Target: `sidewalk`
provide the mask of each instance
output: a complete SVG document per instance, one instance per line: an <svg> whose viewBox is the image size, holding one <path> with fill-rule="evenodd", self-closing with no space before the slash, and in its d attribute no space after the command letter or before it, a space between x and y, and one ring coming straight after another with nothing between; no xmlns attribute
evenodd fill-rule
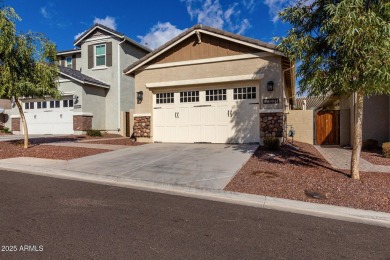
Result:
<svg viewBox="0 0 390 260"><path fill-rule="evenodd" d="M351 168L351 158L352 150L345 149L340 147L331 147L321 146L315 145L314 147L318 150L325 159L330 163L333 168L338 169L347 170ZM375 172L390 173L390 166L376 165L369 162L361 158L359 165L361 171L370 172Z"/></svg>
<svg viewBox="0 0 390 260"><path fill-rule="evenodd" d="M58 169L56 165L64 163L58 160L38 159L35 164L29 157L29 166L22 165L14 161L0 162L0 169L15 171L44 176L65 179L89 182L100 184L137 189L161 193L195 198L221 202L248 206L289 212L326 218L380 226L390 228L390 214L386 213L328 205L290 200L257 195L244 194L219 190L203 189L146 181L135 180L124 176L114 176L99 174L88 173L75 170Z"/></svg>

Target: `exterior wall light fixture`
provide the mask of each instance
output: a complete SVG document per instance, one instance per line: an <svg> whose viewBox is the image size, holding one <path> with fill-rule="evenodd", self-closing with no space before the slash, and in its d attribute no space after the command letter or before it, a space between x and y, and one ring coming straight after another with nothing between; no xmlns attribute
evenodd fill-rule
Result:
<svg viewBox="0 0 390 260"><path fill-rule="evenodd" d="M138 93L137 91L137 103L140 104L142 102L143 98L143 91L139 91Z"/></svg>
<svg viewBox="0 0 390 260"><path fill-rule="evenodd" d="M267 84L267 90L269 91L273 91L274 87L274 82L273 81L269 81Z"/></svg>

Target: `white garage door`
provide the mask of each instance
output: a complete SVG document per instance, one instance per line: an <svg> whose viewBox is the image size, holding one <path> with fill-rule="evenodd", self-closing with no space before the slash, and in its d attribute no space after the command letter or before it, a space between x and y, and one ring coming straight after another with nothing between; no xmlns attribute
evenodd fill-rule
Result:
<svg viewBox="0 0 390 260"><path fill-rule="evenodd" d="M59 100L46 101L26 102L24 104L24 110L29 134L73 134L73 100L69 99L59 101Z"/></svg>
<svg viewBox="0 0 390 260"><path fill-rule="evenodd" d="M154 93L153 128L154 142L173 142L192 143L196 142L219 143L259 143L259 115L257 87L240 87L231 89L221 88L212 88L205 90L193 90L177 92Z"/></svg>

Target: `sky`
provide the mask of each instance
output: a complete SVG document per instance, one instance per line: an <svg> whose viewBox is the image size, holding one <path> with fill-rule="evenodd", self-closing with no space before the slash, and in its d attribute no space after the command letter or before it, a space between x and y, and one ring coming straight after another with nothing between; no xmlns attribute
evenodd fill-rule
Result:
<svg viewBox="0 0 390 260"><path fill-rule="evenodd" d="M96 23L100 23L120 32L150 48L155 49L186 29L196 24L202 24L260 40L265 42L272 43L272 38L276 36L284 36L289 28L289 25L280 21L277 13L288 5L294 4L297 0L164 0L142 0L132 1L114 0L110 1L56 0L43 1L39 0L3 0L4 4L13 7L22 19L17 25L17 30L23 32L31 31L43 33L56 44L58 51L74 49L73 42L75 38Z"/></svg>

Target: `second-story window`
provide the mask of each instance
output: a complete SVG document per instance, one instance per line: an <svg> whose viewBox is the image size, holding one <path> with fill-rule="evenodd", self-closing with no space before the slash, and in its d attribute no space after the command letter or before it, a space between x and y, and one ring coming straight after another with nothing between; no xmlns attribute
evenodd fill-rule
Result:
<svg viewBox="0 0 390 260"><path fill-rule="evenodd" d="M67 68L72 68L72 57L66 57L65 63L67 64L65 64Z"/></svg>
<svg viewBox="0 0 390 260"><path fill-rule="evenodd" d="M102 44L104 45L96 45L95 48L95 62L96 66L105 66L106 64L106 45Z"/></svg>

